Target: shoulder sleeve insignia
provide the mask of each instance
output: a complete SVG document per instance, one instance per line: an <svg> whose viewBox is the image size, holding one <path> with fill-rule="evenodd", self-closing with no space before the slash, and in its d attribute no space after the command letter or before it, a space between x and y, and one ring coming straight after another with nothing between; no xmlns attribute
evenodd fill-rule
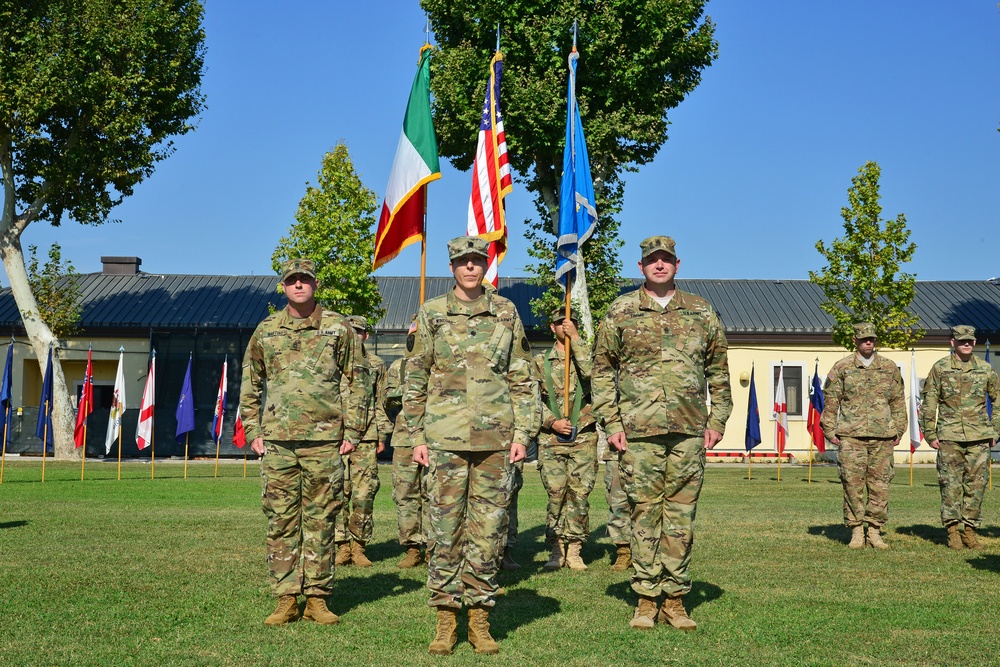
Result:
<svg viewBox="0 0 1000 667"><path fill-rule="evenodd" d="M522 350L526 353L530 353L530 346L526 338L527 337L522 336L521 341L521 346Z"/></svg>
<svg viewBox="0 0 1000 667"><path fill-rule="evenodd" d="M406 340L406 348L408 352L412 352L415 344L415 333L408 333Z"/></svg>

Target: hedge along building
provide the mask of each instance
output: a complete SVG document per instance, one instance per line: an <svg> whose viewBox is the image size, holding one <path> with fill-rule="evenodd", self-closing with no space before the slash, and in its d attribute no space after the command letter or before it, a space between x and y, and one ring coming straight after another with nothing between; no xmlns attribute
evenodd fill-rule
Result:
<svg viewBox="0 0 1000 667"><path fill-rule="evenodd" d="M193 355L193 390L196 408L196 429L191 435L191 456L215 455L210 430L223 360L229 356L229 401L221 451L223 455L241 455L231 444L244 350L255 327L274 308L284 307L284 298L277 291L277 276L160 275L140 272L141 260L135 257L103 257L103 272L80 276L83 293L81 333L65 342L60 352L67 380L78 397L83 380L88 344L94 345L95 409L89 420L87 455L102 456L119 347L124 346L127 406L122 439L124 456L136 456L135 429L151 348L157 352L156 422L156 456L181 456L184 446L175 441L175 410L189 355ZM750 369L754 367L763 441L754 452L774 452L773 400L778 366L783 363L789 427L786 452L803 461L810 451L806 423L810 381L817 363L821 379L847 351L831 343L832 319L819 308L823 292L809 281L737 280L678 280L678 287L706 298L720 314L729 339L734 409L717 452L743 453ZM977 328L980 357L986 340L1000 341L1000 283L987 281L921 281L912 307L927 335L915 345L916 370L921 382L935 361L948 353L950 326L969 323ZM419 279L414 277L377 277L386 315L374 325L369 345L389 363L403 354L411 316L419 307ZM14 419L11 452L40 451L40 441L33 434L42 382L37 362L28 344L15 345L13 404L22 411ZM544 290L522 278L500 278L499 293L515 302L535 353L552 345L547 323L531 314L530 301ZM25 342L18 312L8 289L0 292L0 336L13 335ZM879 350L901 368L908 398L910 351ZM451 277L427 278L427 299L444 294L454 284ZM923 442L916 455L917 462L933 460L933 451ZM909 458L908 432L897 447L897 460ZM633 279L625 289L639 286Z"/></svg>

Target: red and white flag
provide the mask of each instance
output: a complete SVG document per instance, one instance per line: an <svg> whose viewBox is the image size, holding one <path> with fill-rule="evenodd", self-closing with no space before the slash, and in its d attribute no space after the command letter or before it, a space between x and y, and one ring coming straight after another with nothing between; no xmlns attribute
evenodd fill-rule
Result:
<svg viewBox="0 0 1000 667"><path fill-rule="evenodd" d="M215 406L212 426L211 428L213 441L218 445L221 440L228 391L227 376L228 358L225 359L222 369L222 373Z"/></svg>
<svg viewBox="0 0 1000 667"><path fill-rule="evenodd" d="M93 389L92 348L88 350L88 357L84 380L80 400L78 405L78 409L74 431L74 440L76 448L85 447L85 442L86 420L93 411Z"/></svg>
<svg viewBox="0 0 1000 667"><path fill-rule="evenodd" d="M247 443L245 430L240 412L241 406L238 405L234 426L232 442L237 447L242 449Z"/></svg>
<svg viewBox="0 0 1000 667"><path fill-rule="evenodd" d="M915 353L911 351L910 393L908 414L910 438L910 448L911 454L919 447L923 436L919 423L920 404L918 395L919 391L919 383L915 367Z"/></svg>
<svg viewBox="0 0 1000 667"><path fill-rule="evenodd" d="M512 179L500 106L500 90L502 74L502 55L498 50L490 62L490 70L473 168L472 189L468 214L467 233L471 236L478 236L490 241L488 270L485 277L495 288L498 284L498 266L506 254L507 238L504 198L512 189Z"/></svg>
<svg viewBox="0 0 1000 667"><path fill-rule="evenodd" d="M773 417L775 420L775 445L778 455L783 454L787 440L788 434L787 407L786 395L783 380L783 364L779 368L779 373L776 385L774 404Z"/></svg>
<svg viewBox="0 0 1000 667"><path fill-rule="evenodd" d="M136 442L139 450L143 450L152 443L154 418L155 398L155 350L153 350L142 399L136 435Z"/></svg>

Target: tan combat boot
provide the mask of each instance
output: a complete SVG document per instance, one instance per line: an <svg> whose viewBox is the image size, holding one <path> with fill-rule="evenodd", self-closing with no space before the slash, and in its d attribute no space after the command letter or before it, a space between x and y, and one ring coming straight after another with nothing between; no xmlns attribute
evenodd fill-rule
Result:
<svg viewBox="0 0 1000 667"><path fill-rule="evenodd" d="M358 567L368 567L372 566L372 562L367 557L365 553L365 543L355 540L351 549L351 560L354 565Z"/></svg>
<svg viewBox="0 0 1000 667"><path fill-rule="evenodd" d="M562 540L558 537L553 541L552 548L549 560L542 568L548 571L555 571L560 569L565 566L566 562Z"/></svg>
<svg viewBox="0 0 1000 667"><path fill-rule="evenodd" d="M883 541L879 527L871 525L869 525L868 529L867 544L878 549L888 549L889 545Z"/></svg>
<svg viewBox="0 0 1000 667"><path fill-rule="evenodd" d="M959 530L959 525L958 523L947 526L947 543L948 547L954 550L963 550L964 546L962 536Z"/></svg>
<svg viewBox="0 0 1000 667"><path fill-rule="evenodd" d="M496 654L500 651L497 643L490 634L489 615L489 609L481 606L468 608L468 638L470 643L474 648L476 654Z"/></svg>
<svg viewBox="0 0 1000 667"><path fill-rule="evenodd" d="M582 542L578 540L574 540L569 543L565 561L567 566L572 570L577 571L583 571L588 569L581 557Z"/></svg>
<svg viewBox="0 0 1000 667"><path fill-rule="evenodd" d="M335 566L343 566L350 565L352 561L352 554L350 542L342 542L338 544L337 552L335 558Z"/></svg>
<svg viewBox="0 0 1000 667"><path fill-rule="evenodd" d="M503 554L501 565L501 569L510 571L519 570L521 566L513 559L509 549L505 548Z"/></svg>
<svg viewBox="0 0 1000 667"><path fill-rule="evenodd" d="M852 527L852 535L848 547L854 549L862 549L865 545L864 525L859 525Z"/></svg>
<svg viewBox="0 0 1000 667"><path fill-rule="evenodd" d="M662 605L657 616L657 621L670 624L674 628L684 631L696 631L697 625L687 614L682 601L682 597L673 597L667 596Z"/></svg>
<svg viewBox="0 0 1000 667"><path fill-rule="evenodd" d="M964 546L969 549L978 550L983 549L983 545L978 541L975 530L972 526L966 525L964 531L961 535L961 540Z"/></svg>
<svg viewBox="0 0 1000 667"><path fill-rule="evenodd" d="M420 550L418 546L411 546L407 548L404 559L398 563L397 567L403 569L413 568L419 566L422 562Z"/></svg>
<svg viewBox="0 0 1000 667"><path fill-rule="evenodd" d="M442 606L437 606L437 622L435 636L429 647L429 654L434 655L451 655L458 638L457 631L457 610Z"/></svg>
<svg viewBox="0 0 1000 667"><path fill-rule="evenodd" d="M655 625L655 621L657 614L657 604L655 598L640 595L638 604L635 610L634 617L629 623L630 627L643 630L652 629Z"/></svg>
<svg viewBox="0 0 1000 667"><path fill-rule="evenodd" d="M328 609L325 598L314 596L309 596L307 600L303 618L307 620L311 620L322 625L334 625L339 623L339 617Z"/></svg>
<svg viewBox="0 0 1000 667"><path fill-rule="evenodd" d="M279 626L296 621L300 618L300 614L296 595L286 595L279 598L275 611L267 617L264 623L268 626Z"/></svg>
<svg viewBox="0 0 1000 667"><path fill-rule="evenodd" d="M624 544L626 545L617 545L616 558L615 562L611 565L610 569L613 571L620 572L627 570L632 564L630 545Z"/></svg>

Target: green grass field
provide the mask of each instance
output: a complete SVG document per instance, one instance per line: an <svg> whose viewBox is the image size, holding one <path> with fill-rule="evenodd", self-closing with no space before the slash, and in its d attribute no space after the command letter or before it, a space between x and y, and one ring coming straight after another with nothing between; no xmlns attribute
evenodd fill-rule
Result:
<svg viewBox="0 0 1000 667"><path fill-rule="evenodd" d="M683 634L663 626L644 633L627 627L635 601L626 573L609 572L611 547L604 530L606 507L601 481L592 496L592 539L583 552L589 571L544 573L544 495L535 469L529 466L520 502L521 536L514 553L524 568L499 575L509 594L500 598L491 621L502 651L498 657L475 656L461 629L456 655L437 659L425 654L435 624L425 588L426 570L400 571L388 466L381 469L382 488L376 502L376 537L369 549L374 568L341 568L330 607L343 618L334 628L303 621L283 628L265 628L261 622L272 609L263 554L264 522L255 465L244 479L242 465L223 465L216 480L210 464L191 465L185 481L180 463L156 463L156 480L149 480L149 464L126 464L118 482L114 464L88 464L86 482L79 482L79 465L49 463L43 485L38 462L8 461L0 494L0 665L377 665L478 664L568 667L578 665L1000 665L1000 529L996 526L1000 489L986 493L983 552L946 550L938 517L938 492L933 468L918 468L911 488L907 468L900 467L890 493L889 552L847 550L836 468L817 466L810 486L804 468L783 465L780 484L773 466L754 466L754 479L747 482L745 468L710 465L700 503L692 571L695 582L687 607L699 625L697 633Z"/></svg>

